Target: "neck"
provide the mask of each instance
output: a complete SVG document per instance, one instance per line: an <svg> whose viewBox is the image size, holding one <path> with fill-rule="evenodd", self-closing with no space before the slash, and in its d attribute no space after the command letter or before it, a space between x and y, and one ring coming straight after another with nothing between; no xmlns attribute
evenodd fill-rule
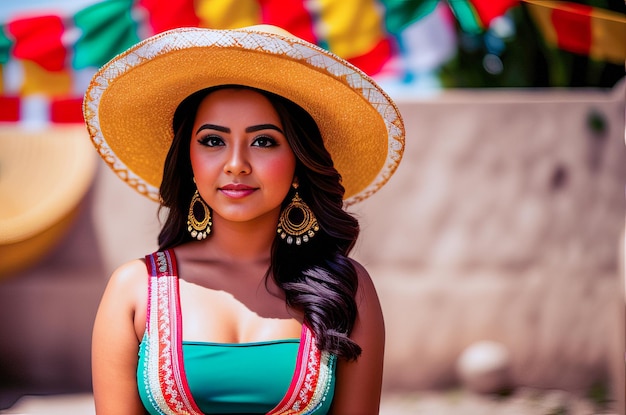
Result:
<svg viewBox="0 0 626 415"><path fill-rule="evenodd" d="M220 258L226 261L248 262L269 261L271 253L271 248L276 234L277 224L277 214L273 214L247 222L234 222L225 220L217 215L213 219L213 229L206 242L207 248L212 250L214 255L219 255Z"/></svg>

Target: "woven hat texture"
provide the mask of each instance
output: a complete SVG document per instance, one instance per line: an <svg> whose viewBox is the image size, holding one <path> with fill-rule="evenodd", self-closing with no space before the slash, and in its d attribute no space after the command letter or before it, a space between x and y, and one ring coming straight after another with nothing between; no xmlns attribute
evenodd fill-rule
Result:
<svg viewBox="0 0 626 415"><path fill-rule="evenodd" d="M398 166L404 149L404 127L400 112L388 95L368 76L346 61L327 51L300 39L275 26L262 25L236 30L218 30L195 28L174 29L146 39L114 58L96 73L85 95L83 110L90 136L100 155L119 177L142 194L158 202L164 161L173 138L172 121L175 110L181 101L194 92L208 87L227 84L245 85L276 93L300 105L316 120L327 148L331 154L346 190L345 203L349 205L369 197L387 182Z"/></svg>

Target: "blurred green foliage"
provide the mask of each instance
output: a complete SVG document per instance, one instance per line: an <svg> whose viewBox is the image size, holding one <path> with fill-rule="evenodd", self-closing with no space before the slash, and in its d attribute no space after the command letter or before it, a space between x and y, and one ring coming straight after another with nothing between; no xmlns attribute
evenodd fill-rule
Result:
<svg viewBox="0 0 626 415"><path fill-rule="evenodd" d="M585 55L580 55L556 48L545 43L542 36L524 4L510 9L500 23L504 23L504 30L493 25L485 32L477 34L465 33L461 28L457 27L459 45L456 57L441 67L438 74L444 88L512 87L587 87L610 88L625 76L625 66L617 64L594 60ZM622 0L588 0L573 2L615 11L626 14L626 3Z"/></svg>

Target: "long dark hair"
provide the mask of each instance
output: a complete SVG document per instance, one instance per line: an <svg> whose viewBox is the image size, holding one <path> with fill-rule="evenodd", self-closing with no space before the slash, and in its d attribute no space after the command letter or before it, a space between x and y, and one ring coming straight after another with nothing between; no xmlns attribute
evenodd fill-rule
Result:
<svg viewBox="0 0 626 415"><path fill-rule="evenodd" d="M286 244L277 234L272 246L270 266L267 273L285 293L287 306L303 310L305 321L315 333L319 348L347 359L355 359L361 354L361 348L349 338L356 318L357 310L355 298L358 282L356 270L347 256L353 247L359 234L358 221L343 209L344 188L341 183L341 176L334 167L332 158L325 147L318 126L312 117L298 105L278 95L253 88L236 85L226 85L201 90L191 95L180 104L175 113L173 122L174 138L166 159L161 187L162 207L169 209L158 239L160 249L166 249L194 240L187 231L187 213L195 188L189 154L190 139L197 108L202 100L214 90L226 88L246 88L255 90L268 98L280 117L286 137L296 157L296 176L299 182L298 193L317 217L320 229L308 242L298 246ZM293 194L288 194L283 204L284 208L289 202Z"/></svg>

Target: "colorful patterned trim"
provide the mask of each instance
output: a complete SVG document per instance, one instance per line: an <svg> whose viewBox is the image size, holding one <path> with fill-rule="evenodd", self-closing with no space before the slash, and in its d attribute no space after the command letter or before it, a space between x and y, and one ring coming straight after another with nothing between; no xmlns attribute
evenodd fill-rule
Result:
<svg viewBox="0 0 626 415"><path fill-rule="evenodd" d="M328 396L333 378L333 370L335 366L335 356L327 352L322 352L317 348L313 332L304 323L300 347L298 354L296 370L289 389L285 397L268 415L297 415L312 414L324 403Z"/></svg>
<svg viewBox="0 0 626 415"><path fill-rule="evenodd" d="M171 249L146 256L146 262L150 277L148 306L146 324L145 345L146 361L142 384L153 410L157 413L167 415L187 414L192 415L203 415L190 393L184 369L182 350L182 323L179 296L179 288L175 255ZM332 392L336 356L317 348L314 333L307 324L303 324L295 371L289 388L284 398L268 415L301 415L312 414L323 405Z"/></svg>
<svg viewBox="0 0 626 415"><path fill-rule="evenodd" d="M152 404L159 413L169 415L187 414L192 415L203 415L193 400L188 385L184 370L182 350L182 332L176 261L172 251L165 251L156 253L146 257L150 277L148 311L148 316L146 320L147 346L147 361L144 379L146 390Z"/></svg>

